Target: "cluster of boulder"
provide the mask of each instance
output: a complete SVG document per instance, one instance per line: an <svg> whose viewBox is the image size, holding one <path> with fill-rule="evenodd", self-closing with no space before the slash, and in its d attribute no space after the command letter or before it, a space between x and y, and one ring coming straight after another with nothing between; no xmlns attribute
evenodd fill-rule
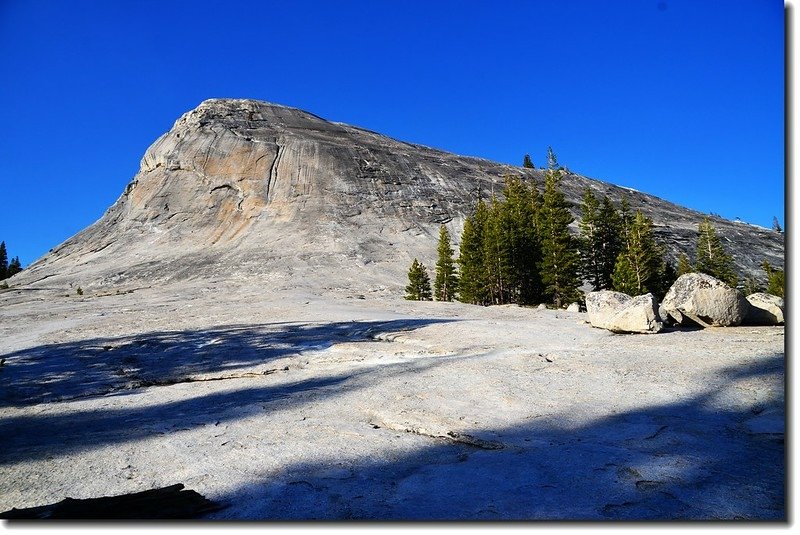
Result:
<svg viewBox="0 0 800 535"><path fill-rule="evenodd" d="M778 325L784 323L784 302L782 298L764 293L755 293L746 297L738 290L711 276L701 273L689 273L678 278L659 305L652 294L633 297L623 293L611 291L601 291L591 292L586 295L586 307L589 324L618 333L658 333L668 324L705 327L747 325Z"/></svg>

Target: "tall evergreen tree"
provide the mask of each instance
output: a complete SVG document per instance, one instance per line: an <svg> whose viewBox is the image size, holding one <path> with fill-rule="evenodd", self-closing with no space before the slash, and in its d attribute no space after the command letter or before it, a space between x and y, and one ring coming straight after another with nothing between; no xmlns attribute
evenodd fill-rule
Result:
<svg viewBox="0 0 800 535"><path fill-rule="evenodd" d="M507 265L509 269L506 277L508 284L510 302L521 304L533 304L540 301L542 288L539 266L541 261L541 252L536 229L537 214L541 204L541 197L534 183L527 184L517 177L507 177L503 193L505 199L502 208L506 236L504 240L505 252L508 256Z"/></svg>
<svg viewBox="0 0 800 535"><path fill-rule="evenodd" d="M680 276L685 274L694 272L694 269L688 257L685 253L680 253L678 260L677 271L677 275Z"/></svg>
<svg viewBox="0 0 800 535"><path fill-rule="evenodd" d="M8 259L5 242L3 240L0 244L0 281L8 277L8 272L7 274L8 266Z"/></svg>
<svg viewBox="0 0 800 535"><path fill-rule="evenodd" d="M627 197L626 196L621 199L619 214L622 232L622 246L624 247L628 239L627 233L630 228L634 216L631 211L630 205Z"/></svg>
<svg viewBox="0 0 800 535"><path fill-rule="evenodd" d="M766 260L762 264L762 269L766 272L768 279L768 285L766 291L768 293L783 298L785 293L785 276L783 270L773 268Z"/></svg>
<svg viewBox="0 0 800 535"><path fill-rule="evenodd" d="M663 252L653 237L652 226L652 221L638 210L626 226L627 241L617 261L612 279L614 290L634 296L650 293L657 295L661 292L664 284L666 265L663 259Z"/></svg>
<svg viewBox="0 0 800 535"><path fill-rule="evenodd" d="M511 280L513 268L513 249L511 239L511 225L504 203L493 197L489 207L489 215L485 229L485 265L493 304L505 304L511 302Z"/></svg>
<svg viewBox="0 0 800 535"><path fill-rule="evenodd" d="M10 262L8 266L7 273L7 277L10 277L18 273L22 270L21 264L18 256L13 258Z"/></svg>
<svg viewBox="0 0 800 535"><path fill-rule="evenodd" d="M607 269L607 249L613 245L608 240L617 241L614 234L607 232L609 222L602 220L603 216L609 216L600 212L604 209L588 187L584 194L581 206L582 217L579 223L580 234L579 241L579 250L581 259L580 272L581 277L586 280L592 285L594 290L609 288L610 276L613 269L613 264ZM615 215L616 210L611 209ZM609 201L606 196L605 201Z"/></svg>
<svg viewBox="0 0 800 535"><path fill-rule="evenodd" d="M415 258L409 270L408 274L409 284L405 287L406 294L405 299L410 300L431 300L431 293L430 278L424 265Z"/></svg>
<svg viewBox="0 0 800 535"><path fill-rule="evenodd" d="M541 299L541 281L539 273L540 252L536 226L537 211L541 203L541 198L534 184L527 184L519 177L507 176L505 182L501 200L493 196L489 206L479 201L474 215L466 221L462 236L458 263L460 268L459 299L465 302L485 304L501 304L513 302L523 304L533 304Z"/></svg>
<svg viewBox="0 0 800 535"><path fill-rule="evenodd" d="M623 218L608 197L604 196L602 204L599 210L597 221L597 239L600 257L599 264L600 287L595 289L611 289L613 285L612 278L617 258L623 247Z"/></svg>
<svg viewBox="0 0 800 535"><path fill-rule="evenodd" d="M484 231L488 215L488 211L484 202L479 199L474 214L465 221L459 248L459 256L457 261L459 266L459 285L458 290L459 298L462 302L485 305L488 301L484 256Z"/></svg>
<svg viewBox="0 0 800 535"><path fill-rule="evenodd" d="M531 169L535 168L535 167L530 157L530 155L526 154L524 156L523 163L523 167L526 168L531 168Z"/></svg>
<svg viewBox="0 0 800 535"><path fill-rule="evenodd" d="M484 228L484 267L488 292L491 304L504 304L510 302L510 287L513 265L510 223L504 204L493 197L488 208L488 213Z"/></svg>
<svg viewBox="0 0 800 535"><path fill-rule="evenodd" d="M772 230L773 230L777 232L783 232L782 228L778 220L777 216L773 216L773 221Z"/></svg>
<svg viewBox="0 0 800 535"><path fill-rule="evenodd" d="M553 150L552 147L548 147L547 158L547 169L555 171L558 170L564 170L558 163L556 155Z"/></svg>
<svg viewBox="0 0 800 535"><path fill-rule="evenodd" d="M549 148L548 157L548 169L545 173L544 193L537 223L542 252L541 275L544 291L543 296L558 307L570 302L578 300L580 293L578 289L580 285L578 274L579 257L575 240L569 233L568 226L573 220L567 203L560 189L560 182L564 172L558 165L555 155Z"/></svg>
<svg viewBox="0 0 800 535"><path fill-rule="evenodd" d="M722 281L735 288L738 282L738 278L734 270L732 258L727 254L715 229L707 216L698 226L697 253L697 260L695 266L696 271L708 274Z"/></svg>
<svg viewBox="0 0 800 535"><path fill-rule="evenodd" d="M453 257L453 251L451 246L449 233L443 224L440 228L438 247L438 258L436 266L436 276L434 284L434 294L436 299L440 301L451 301L455 298L458 282Z"/></svg>
<svg viewBox="0 0 800 535"><path fill-rule="evenodd" d="M659 273L657 282L652 293L660 302L663 298L677 279L678 275L676 268L673 264L662 257L661 265L659 269ZM663 254L663 248L660 248L662 252Z"/></svg>
<svg viewBox="0 0 800 535"><path fill-rule="evenodd" d="M459 266L458 299L463 302L479 305L477 297L480 289L479 276L479 271L482 267L482 231L475 228L474 217L468 217L465 221L461 236L459 247L459 255L456 261Z"/></svg>
<svg viewBox="0 0 800 535"><path fill-rule="evenodd" d="M599 203L589 187L587 187L582 198L581 211L581 218L579 222L580 235L578 244L581 261L579 272L581 276L591 284L595 290L600 289L600 261L597 240L597 228L599 213Z"/></svg>

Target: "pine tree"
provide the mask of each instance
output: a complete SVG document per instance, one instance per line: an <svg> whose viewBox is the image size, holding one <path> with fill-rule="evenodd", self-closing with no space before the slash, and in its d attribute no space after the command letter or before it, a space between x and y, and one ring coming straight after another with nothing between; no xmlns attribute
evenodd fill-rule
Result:
<svg viewBox="0 0 800 535"><path fill-rule="evenodd" d="M510 280L512 269L512 250L510 224L503 204L493 197L488 208L488 212L484 227L483 255L484 261L484 270L486 277L486 288L488 292L491 304L505 304L510 302Z"/></svg>
<svg viewBox="0 0 800 535"><path fill-rule="evenodd" d="M600 287L596 289L611 289L613 285L612 278L617 258L623 247L623 218L606 195L605 195L597 217L597 241L599 245L599 251L600 256L599 263Z"/></svg>
<svg viewBox="0 0 800 535"><path fill-rule="evenodd" d="M507 282L509 301L524 305L538 303L541 298L541 280L539 272L539 266L541 259L541 252L536 230L536 218L542 200L534 183L527 184L517 177L507 177L503 193L505 199L502 205L503 221L502 230L506 233L503 238L504 252L508 257L505 263L508 269L505 277Z"/></svg>
<svg viewBox="0 0 800 535"><path fill-rule="evenodd" d="M558 165L555 155L549 148L548 157L548 169L545 173L545 185L537 225L542 250L541 277L544 288L544 297L557 306L578 300L580 293L578 289L580 282L578 276L579 258L575 241L569 232L568 225L574 220L568 209L569 206L560 190L560 182L564 172Z"/></svg>
<svg viewBox="0 0 800 535"><path fill-rule="evenodd" d="M743 295L748 296L757 293L763 292L764 290L761 286L758 281L755 277L750 276L745 279L743 287Z"/></svg>
<svg viewBox="0 0 800 535"><path fill-rule="evenodd" d="M476 258L477 262L475 266L475 276L476 294L475 292L476 303L486 305L491 304L489 290L488 275L486 269L487 260L485 254L485 246L487 229L489 221L489 210L485 202L479 199L474 216L474 225L479 237L478 243L480 248Z"/></svg>
<svg viewBox="0 0 800 535"><path fill-rule="evenodd" d="M6 279L8 276L8 260L5 242L0 242L0 280Z"/></svg>
<svg viewBox="0 0 800 535"><path fill-rule="evenodd" d="M665 277L666 265L663 259L663 252L653 237L652 226L652 221L638 210L626 226L627 241L623 250L618 257L612 280L614 290L634 296L650 293L657 294L661 292Z"/></svg>
<svg viewBox="0 0 800 535"><path fill-rule="evenodd" d="M621 226L623 237L622 244L623 242L623 248L628 238L626 233L630 228L630 226L634 217L631 211L629 202L627 197L623 197L620 204L620 211L619 211Z"/></svg>
<svg viewBox="0 0 800 535"><path fill-rule="evenodd" d="M657 300L662 300L663 298L677 279L678 275L676 268L672 263L664 259L661 264L656 284L652 293L653 293Z"/></svg>
<svg viewBox="0 0 800 535"><path fill-rule="evenodd" d="M482 234L475 229L473 217L469 217L465 221L461 236L457 261L459 267L458 294L458 299L463 302L477 304L478 283L477 279L478 269L482 264L482 245L480 239Z"/></svg>
<svg viewBox="0 0 800 535"><path fill-rule="evenodd" d="M738 278L734 270L732 258L727 254L715 229L707 216L698 226L697 253L697 260L695 266L696 271L708 274L726 283L730 286L735 288L737 286Z"/></svg>
<svg viewBox="0 0 800 535"><path fill-rule="evenodd" d="M488 298L486 290L486 277L484 264L484 233L488 212L484 202L479 199L474 215L466 220L462 234L459 249L459 256L457 261L459 266L459 280L458 293L460 301L473 304L488 304Z"/></svg>
<svg viewBox="0 0 800 535"><path fill-rule="evenodd" d="M766 291L768 293L783 298L785 293L785 275L783 270L772 268L769 263L765 260L762 265L762 269L766 272L768 280L768 285Z"/></svg>
<svg viewBox="0 0 800 535"><path fill-rule="evenodd" d="M529 155L525 153L523 161L523 167L526 168L531 168L531 169L535 168L535 167Z"/></svg>
<svg viewBox="0 0 800 535"><path fill-rule="evenodd" d="M8 266L7 272L7 276L10 277L22 271L21 263L20 262L19 257L14 257L11 261Z"/></svg>
<svg viewBox="0 0 800 535"><path fill-rule="evenodd" d="M520 177L506 176L503 192L503 200L493 197L488 206L479 200L474 216L466 221L462 235L458 262L460 268L459 297L461 301L482 304L501 304L508 303L533 304L541 299L541 281L539 271L540 251L536 227L537 212L541 203L541 198L534 183L526 184Z"/></svg>
<svg viewBox="0 0 800 535"><path fill-rule="evenodd" d="M436 299L440 301L451 301L455 298L458 282L453 257L453 251L451 247L449 233L443 224L440 229L438 248L438 258L436 266L436 276L434 284L434 294Z"/></svg>
<svg viewBox="0 0 800 535"><path fill-rule="evenodd" d="M600 204L590 189L586 188L581 206L582 217L579 223L580 234L579 243L579 249L581 260L580 275L592 285L595 291L603 288L603 272L602 244L600 240L599 220L600 214Z"/></svg>
<svg viewBox="0 0 800 535"><path fill-rule="evenodd" d="M783 231L781 226L776 215L775 217L774 215L772 229L776 232L782 233Z"/></svg>
<svg viewBox="0 0 800 535"><path fill-rule="evenodd" d="M409 270L408 274L409 284L405 287L406 294L405 299L421 301L426 300L431 300L431 293L430 278L424 265L415 258Z"/></svg>
<svg viewBox="0 0 800 535"><path fill-rule="evenodd" d="M547 166L548 170L556 171L564 169L558 163L557 158L552 148L553 147L548 147L547 158Z"/></svg>
<svg viewBox="0 0 800 535"><path fill-rule="evenodd" d="M680 276L685 274L694 272L695 271L688 257L685 253L680 253L678 260L677 271L677 275Z"/></svg>

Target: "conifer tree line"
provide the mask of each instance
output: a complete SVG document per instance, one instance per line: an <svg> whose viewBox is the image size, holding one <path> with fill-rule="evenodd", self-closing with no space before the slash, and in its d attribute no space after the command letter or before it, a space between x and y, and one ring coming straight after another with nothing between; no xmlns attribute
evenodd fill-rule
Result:
<svg viewBox="0 0 800 535"><path fill-rule="evenodd" d="M580 295L579 258L576 240L569 232L567 227L573 220L567 203L560 189L560 183L566 171L558 165L555 155L550 148L548 155L548 168L545 173L544 191L540 193L535 184L525 182L519 177L507 176L502 193L502 200L493 196L486 202L479 198L474 212L465 222L459 245L458 257L454 259L447 230L443 227L440 232L434 294L438 300L459 300L463 302L484 305L513 303L528 304L551 302L559 306L577 300ZM406 293L407 298L415 298L420 294L410 291L422 277L416 260L409 273L409 286Z"/></svg>
<svg viewBox="0 0 800 535"><path fill-rule="evenodd" d="M462 302L483 305L514 303L524 305L547 303L560 307L581 300L580 286L585 282L595 290L614 290L634 296L651 293L660 301L678 276L691 272L704 272L736 287L739 281L732 262L708 217L699 224L694 266L684 252L679 255L677 268L666 259L666 249L654 236L653 221L639 210L632 213L627 199L623 198L618 208L606 195L600 201L588 187L582 198L578 236L571 234L568 227L574 221L560 185L569 172L559 164L552 149L548 149L543 191L539 191L535 183L507 175L500 199L493 196L486 202L480 197L473 213L464 223L457 258L453 258L450 236L444 225L440 230L434 291L430 291L429 278L424 266L415 259L410 271L406 299L413 299L449 301L456 299ZM783 272L764 263L764 270L768 274L770 293L783 295ZM533 166L529 156L525 155L523 167Z"/></svg>
<svg viewBox="0 0 800 535"><path fill-rule="evenodd" d="M699 223L695 254L696 261L693 265L688 256L684 253L679 254L677 272L678 276L688 273L697 272L708 274L724 282L732 287L741 289L746 296L758 292L765 292L783 298L785 291L785 280L784 271L773 267L765 260L762 264L762 269L767 276L767 288L761 287L755 279L751 277L746 278L740 283L740 279L735 270L732 257L726 251L719 236L708 217Z"/></svg>
<svg viewBox="0 0 800 535"><path fill-rule="evenodd" d="M485 305L515 303L526 305L548 301L560 305L577 299L579 294L578 259L575 241L566 228L573 220L567 203L560 190L560 182L565 173L550 150L548 156L548 168L545 173L544 191L540 193L535 184L523 181L520 177L506 176L501 200L492 195L488 203L479 198L474 214L466 220L460 242L457 262L459 270L458 299L463 302Z"/></svg>
<svg viewBox="0 0 800 535"><path fill-rule="evenodd" d="M0 244L0 280L6 279L23 270L18 256L13 258L9 261L5 243L3 240Z"/></svg>

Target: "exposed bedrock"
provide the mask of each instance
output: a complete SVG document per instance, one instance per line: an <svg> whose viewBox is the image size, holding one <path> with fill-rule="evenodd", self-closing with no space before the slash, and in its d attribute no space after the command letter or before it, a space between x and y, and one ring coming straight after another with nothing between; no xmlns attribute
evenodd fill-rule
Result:
<svg viewBox="0 0 800 535"><path fill-rule="evenodd" d="M120 197L96 223L64 242L12 280L11 285L115 286L131 282L159 283L176 280L263 277L276 286L294 284L402 293L406 269L415 256L429 266L434 265L439 224L446 224L457 243L465 217L471 213L479 193L485 198L501 191L505 174L515 174L542 185L542 172L454 154L396 140L356 127L327 121L301 110L254 100L211 99L179 118L171 129L147 148L138 172ZM697 226L705 215L645 194L571 173L562 183L575 215L585 188L618 201L626 195L633 209L640 209L654 221L655 232L673 261L682 250L692 256ZM711 218L741 275L765 279L760 267L764 260L777 267L784 266L783 235L760 227Z"/></svg>

